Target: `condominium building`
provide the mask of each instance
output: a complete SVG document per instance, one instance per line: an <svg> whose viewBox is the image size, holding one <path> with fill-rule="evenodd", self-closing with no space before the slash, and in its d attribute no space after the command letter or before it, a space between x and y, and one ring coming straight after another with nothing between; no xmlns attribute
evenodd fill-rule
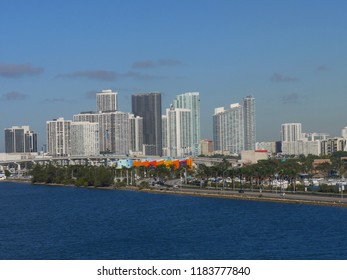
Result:
<svg viewBox="0 0 347 280"><path fill-rule="evenodd" d="M300 123L284 123L286 124L282 124L281 127L282 142L297 141L302 139L302 124Z"/></svg>
<svg viewBox="0 0 347 280"><path fill-rule="evenodd" d="M173 103L174 108L178 108L187 109L191 110L191 126L190 124L191 130L192 144L190 149L192 156L196 156L200 155L200 140L201 136L200 119L200 96L199 92L188 92L177 96Z"/></svg>
<svg viewBox="0 0 347 280"><path fill-rule="evenodd" d="M302 127L301 123L287 123L281 125L282 143L282 153L288 155L304 155L306 156L310 154L320 156L322 151L322 141L325 141L330 136L326 133L306 133L302 132Z"/></svg>
<svg viewBox="0 0 347 280"><path fill-rule="evenodd" d="M129 139L129 113L118 112L112 112L99 114L99 136L101 140L100 145L100 152L108 152L120 155L125 155L129 153L130 146Z"/></svg>
<svg viewBox="0 0 347 280"><path fill-rule="evenodd" d="M321 155L330 155L335 152L340 151L347 151L347 139L345 138L339 137L335 137L333 138L329 138L321 141Z"/></svg>
<svg viewBox="0 0 347 280"><path fill-rule="evenodd" d="M255 150L256 136L256 127L255 106L255 98L251 96L248 96L243 98L243 102L244 122L244 149L247 150Z"/></svg>
<svg viewBox="0 0 347 280"><path fill-rule="evenodd" d="M130 143L130 153L133 154L142 154L143 152L143 118L138 116L136 118L133 114L129 114L129 127L130 133L129 131Z"/></svg>
<svg viewBox="0 0 347 280"><path fill-rule="evenodd" d="M50 155L55 156L67 156L71 154L71 139L70 135L71 129L71 121L67 120L64 120L64 118L58 118L51 121L46 121L47 144L47 150Z"/></svg>
<svg viewBox="0 0 347 280"><path fill-rule="evenodd" d="M97 111L100 112L109 112L116 111L118 110L117 97L117 92L112 92L112 90L101 90L103 91L96 94L96 99Z"/></svg>
<svg viewBox="0 0 347 280"><path fill-rule="evenodd" d="M282 142L282 153L288 155L302 155L306 156L310 154L319 156L321 153L321 141L319 140L310 141L306 140L299 140L295 141L290 141Z"/></svg>
<svg viewBox="0 0 347 280"><path fill-rule="evenodd" d="M132 95L132 112L136 117L138 116L143 118L143 135L144 153L147 155L155 155L162 156L162 118L161 97L161 93L145 93L143 94L136 94Z"/></svg>
<svg viewBox="0 0 347 280"><path fill-rule="evenodd" d="M216 108L213 117L213 136L214 148L215 152L218 152L223 154L227 153L232 154L239 154L244 148L244 118L243 107L238 103L230 104L230 108L226 110L222 107Z"/></svg>
<svg viewBox="0 0 347 280"><path fill-rule="evenodd" d="M100 114L96 112L90 111L84 111L86 112L82 112L73 116L73 121L76 122L93 122L98 123L99 121L99 116Z"/></svg>
<svg viewBox="0 0 347 280"><path fill-rule="evenodd" d="M100 150L99 149L99 131L98 133L99 123L83 122L71 122L71 156L94 156L99 155Z"/></svg>
<svg viewBox="0 0 347 280"><path fill-rule="evenodd" d="M171 108L166 110L167 122L167 152L168 156L175 157L184 157L192 155L192 148L191 113L191 109L175 108L172 105Z"/></svg>
<svg viewBox="0 0 347 280"><path fill-rule="evenodd" d="M292 155L298 155L299 153L297 142L298 141L303 139L302 127L301 123L286 123L281 125L281 134L282 148L282 152L283 154Z"/></svg>
<svg viewBox="0 0 347 280"><path fill-rule="evenodd" d="M168 120L167 115L162 115L162 155L164 156L168 156L168 139L167 120Z"/></svg>
<svg viewBox="0 0 347 280"><path fill-rule="evenodd" d="M7 128L4 130L5 138L5 152L8 153L24 153L37 152L37 134L32 131L31 131L29 126L12 126L12 128Z"/></svg>

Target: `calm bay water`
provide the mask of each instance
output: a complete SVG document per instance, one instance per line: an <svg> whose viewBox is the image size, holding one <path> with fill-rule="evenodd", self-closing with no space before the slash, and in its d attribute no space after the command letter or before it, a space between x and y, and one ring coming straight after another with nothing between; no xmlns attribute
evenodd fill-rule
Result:
<svg viewBox="0 0 347 280"><path fill-rule="evenodd" d="M0 182L0 259L184 259L347 259L347 209L325 207L244 201L142 193L127 191L114 191L63 187L41 186Z"/></svg>

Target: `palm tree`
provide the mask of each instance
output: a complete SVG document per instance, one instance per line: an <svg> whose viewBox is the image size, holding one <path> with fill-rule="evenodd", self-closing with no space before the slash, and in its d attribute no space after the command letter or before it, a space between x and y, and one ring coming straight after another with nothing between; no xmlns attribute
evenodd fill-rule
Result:
<svg viewBox="0 0 347 280"><path fill-rule="evenodd" d="M320 164L316 167L316 170L323 172L325 178L329 176L328 175L332 169L332 164L328 162L324 162Z"/></svg>

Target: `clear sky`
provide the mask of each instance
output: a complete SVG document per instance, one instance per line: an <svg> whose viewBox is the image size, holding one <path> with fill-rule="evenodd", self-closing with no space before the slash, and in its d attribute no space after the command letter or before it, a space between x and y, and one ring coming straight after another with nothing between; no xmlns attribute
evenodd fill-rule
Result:
<svg viewBox="0 0 347 280"><path fill-rule="evenodd" d="M272 141L280 139L280 124L287 122L302 122L304 132L326 132L333 136L340 136L342 127L347 126L347 1L327 0L282 0L207 0L128 0L124 1L110 0L62 0L58 1L32 0L1 0L0 13L0 151L4 151L4 129L13 125L29 125L39 136L39 151L45 140L45 122L59 116L71 120L73 115L82 111L95 110L95 93L104 89L112 89L118 92L119 109L128 113L131 109L131 94L155 91L162 92L163 113L177 95L191 91L199 91L201 96L202 138L212 138L212 117L215 107L226 107L233 103L241 102L243 96L252 95L256 98L257 141Z"/></svg>

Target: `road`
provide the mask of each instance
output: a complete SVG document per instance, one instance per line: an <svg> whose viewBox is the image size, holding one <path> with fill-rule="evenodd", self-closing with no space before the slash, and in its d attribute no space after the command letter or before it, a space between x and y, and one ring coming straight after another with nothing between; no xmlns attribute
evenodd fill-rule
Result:
<svg viewBox="0 0 347 280"><path fill-rule="evenodd" d="M292 203L297 203L318 205L335 206L347 207L347 198L343 197L339 194L326 194L306 192L295 192L297 193L288 192L284 194L280 192L261 191L263 192L256 191L244 190L244 193L239 193L239 190L223 189L215 189L201 188L193 186L181 185L179 180L166 182L169 187L158 187L157 190L163 192L167 192L181 194L202 196L215 197L230 199L252 200L273 202Z"/></svg>

